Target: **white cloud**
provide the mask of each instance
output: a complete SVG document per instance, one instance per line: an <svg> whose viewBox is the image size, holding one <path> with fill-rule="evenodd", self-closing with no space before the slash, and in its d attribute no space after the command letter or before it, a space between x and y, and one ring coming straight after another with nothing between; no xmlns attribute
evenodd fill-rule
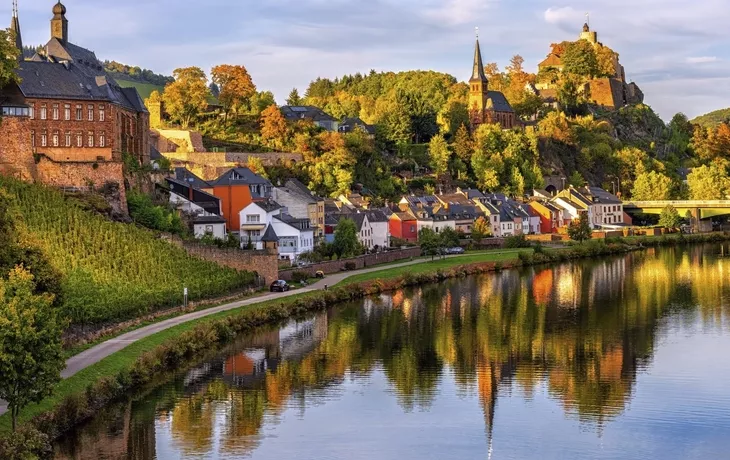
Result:
<svg viewBox="0 0 730 460"><path fill-rule="evenodd" d="M719 60L718 57L714 56L700 56L696 57L690 57L686 58L686 62L692 64L703 64L716 62Z"/></svg>
<svg viewBox="0 0 730 460"><path fill-rule="evenodd" d="M582 19L586 13L580 12L571 7L565 7L557 8L549 7L544 13L544 19L548 24L562 25L569 23L574 24Z"/></svg>
<svg viewBox="0 0 730 460"><path fill-rule="evenodd" d="M438 1L439 5L434 7L428 7L423 11L423 16L427 19L438 21L453 26L462 25L476 21L483 12L497 2L497 0L447 0L445 1Z"/></svg>

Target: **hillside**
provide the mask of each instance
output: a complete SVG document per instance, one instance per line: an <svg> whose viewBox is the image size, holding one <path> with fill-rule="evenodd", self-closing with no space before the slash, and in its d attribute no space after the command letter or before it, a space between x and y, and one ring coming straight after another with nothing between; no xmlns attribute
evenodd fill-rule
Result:
<svg viewBox="0 0 730 460"><path fill-rule="evenodd" d="M730 108L727 108L714 111L697 117L690 121L694 124L697 124L706 127L714 127L730 119Z"/></svg>
<svg viewBox="0 0 730 460"><path fill-rule="evenodd" d="M136 88L140 96L143 100L147 99L154 90L158 91L161 95L164 91L164 86L157 85L150 83L141 82L124 79L124 77L116 76L115 79L120 86L124 88L129 88L131 87Z"/></svg>
<svg viewBox="0 0 730 460"><path fill-rule="evenodd" d="M188 287L191 300L219 295L252 285L254 278L253 273L239 272L191 257L182 249L156 238L155 234L132 225L112 222L99 215L84 210L75 202L52 189L0 177L0 189L5 189L10 197L10 214L20 241L40 250L53 268L61 274L62 309L74 325L96 324L129 319L157 310L182 304L183 287Z"/></svg>

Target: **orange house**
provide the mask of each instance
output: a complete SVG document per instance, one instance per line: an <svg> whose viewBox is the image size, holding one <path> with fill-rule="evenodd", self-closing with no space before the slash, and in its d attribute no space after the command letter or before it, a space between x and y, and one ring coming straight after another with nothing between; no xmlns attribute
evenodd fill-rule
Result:
<svg viewBox="0 0 730 460"><path fill-rule="evenodd" d="M228 231L239 232L240 228L239 212L254 201L271 198L273 187L269 181L254 173L249 168L233 168L222 175L216 180L211 183L212 189L212 194L221 200L222 217L226 220L226 226Z"/></svg>

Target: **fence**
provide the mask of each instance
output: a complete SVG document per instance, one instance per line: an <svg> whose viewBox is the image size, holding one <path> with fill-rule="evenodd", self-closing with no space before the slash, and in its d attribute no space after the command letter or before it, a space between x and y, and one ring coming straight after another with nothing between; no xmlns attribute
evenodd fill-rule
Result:
<svg viewBox="0 0 730 460"><path fill-rule="evenodd" d="M350 269L360 269L380 264L395 262L401 260L409 259L421 256L421 251L420 247L410 248L365 255L354 258L329 261L292 269L279 271L279 279L290 281L294 272L303 272L312 277L319 271L329 274L344 271L346 266Z"/></svg>

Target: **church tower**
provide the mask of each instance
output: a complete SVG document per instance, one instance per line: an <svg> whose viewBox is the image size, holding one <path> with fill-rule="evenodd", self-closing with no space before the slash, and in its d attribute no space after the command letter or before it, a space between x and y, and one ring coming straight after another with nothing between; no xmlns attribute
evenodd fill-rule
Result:
<svg viewBox="0 0 730 460"><path fill-rule="evenodd" d="M21 32L18 14L18 9L17 0L13 0L12 13L12 18L10 27L11 37L14 39L16 48L19 50L18 60L21 61L23 60L23 48Z"/></svg>
<svg viewBox="0 0 730 460"><path fill-rule="evenodd" d="M65 46L68 42L68 22L65 16L66 8L60 1L53 7L53 12L54 16L51 20L51 37L59 40Z"/></svg>
<svg viewBox="0 0 730 460"><path fill-rule="evenodd" d="M471 114L472 124L476 125L484 122L485 112L488 108L488 80L485 74L484 69L478 36L477 34L474 56L472 76L469 81L470 90L469 91L469 110Z"/></svg>

